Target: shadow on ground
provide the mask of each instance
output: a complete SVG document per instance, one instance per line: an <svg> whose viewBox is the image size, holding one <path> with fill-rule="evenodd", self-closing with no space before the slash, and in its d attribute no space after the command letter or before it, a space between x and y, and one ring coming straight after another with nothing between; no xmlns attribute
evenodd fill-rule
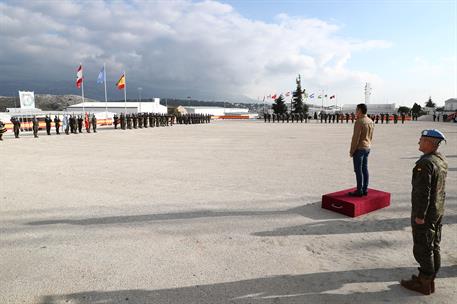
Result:
<svg viewBox="0 0 457 304"><path fill-rule="evenodd" d="M269 231L256 232L252 235L265 237L278 236L305 235L322 235L343 234L360 233L393 231L402 230L410 226L410 220L409 216L404 218L382 219L377 219L361 221L333 220L323 221L295 226L285 227ZM443 225L457 223L457 215L445 215L443 219Z"/></svg>
<svg viewBox="0 0 457 304"><path fill-rule="evenodd" d="M272 210L262 211L240 210L227 210L215 211L209 210L169 213L133 215L123 216L100 217L81 219L62 219L37 221L26 223L28 225L47 225L58 224L81 225L101 225L118 224L142 222L148 222L172 220L184 220L210 218L225 217L256 216L267 216L290 215L294 214L318 220L344 218L344 216L339 214L321 209L319 201L314 203L305 205L285 210Z"/></svg>
<svg viewBox="0 0 457 304"><path fill-rule="evenodd" d="M169 303L178 304L209 303L213 304L222 303L238 303L243 304L254 303L258 304L277 303L285 303L289 304L300 303L380 303L384 302L399 303L402 299L409 298L413 301L425 298L416 293L404 289L397 283L399 279L408 277L417 270L413 268L379 268L373 269L329 272L298 275L286 275L207 285L196 285L187 287L156 290L146 290L142 289L107 291L91 291L61 295L48 295L41 298L40 304L57 304L64 303L83 304L102 303L106 304L117 303ZM438 289L442 278L453 278L457 276L457 266L448 266L442 268L436 283ZM350 286L355 283L380 283L375 292L362 292L359 286Z"/></svg>

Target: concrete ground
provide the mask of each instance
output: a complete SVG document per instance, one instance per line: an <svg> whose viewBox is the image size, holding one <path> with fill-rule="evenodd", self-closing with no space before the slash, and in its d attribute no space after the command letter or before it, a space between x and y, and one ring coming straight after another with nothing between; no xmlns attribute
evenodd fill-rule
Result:
<svg viewBox="0 0 457 304"><path fill-rule="evenodd" d="M391 207L356 218L350 218L320 208L321 195L354 186L355 180L348 152L353 125L289 124L265 124L259 121L219 121L206 125L176 126L165 128L126 130L100 129L97 134L46 136L42 131L39 140L25 135L16 141L9 133L0 145L0 303L253 303L457 303L457 123L409 122L404 125L376 125L374 143L370 157L371 187L393 193ZM398 282L416 272L409 224L411 180L411 171L419 154L417 142L421 129L440 128L450 140L440 148L448 157L447 206L442 245L443 267L436 281L436 294L426 297L403 289Z"/></svg>

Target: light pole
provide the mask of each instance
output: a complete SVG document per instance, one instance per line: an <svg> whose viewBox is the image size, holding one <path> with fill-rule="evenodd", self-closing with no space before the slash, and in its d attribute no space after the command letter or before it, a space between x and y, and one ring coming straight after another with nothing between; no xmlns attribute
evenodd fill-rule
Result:
<svg viewBox="0 0 457 304"><path fill-rule="evenodd" d="M138 87L138 95L139 109L140 114L141 112L141 97L142 87Z"/></svg>

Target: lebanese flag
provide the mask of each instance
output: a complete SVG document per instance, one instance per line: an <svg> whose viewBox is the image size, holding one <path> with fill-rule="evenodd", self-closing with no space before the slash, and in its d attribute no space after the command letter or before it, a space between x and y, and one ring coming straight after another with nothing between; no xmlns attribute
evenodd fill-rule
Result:
<svg viewBox="0 0 457 304"><path fill-rule="evenodd" d="M120 90L124 89L125 87L125 74L123 74L120 78L116 84L117 88Z"/></svg>
<svg viewBox="0 0 457 304"><path fill-rule="evenodd" d="M270 97L275 100L277 97L277 95L275 94Z"/></svg>
<svg viewBox="0 0 457 304"><path fill-rule="evenodd" d="M337 98L335 97L337 96L334 95L330 96L330 99Z"/></svg>
<svg viewBox="0 0 457 304"><path fill-rule="evenodd" d="M82 65L80 65L77 71L76 87L78 88L82 88L81 87L83 80L83 76Z"/></svg>

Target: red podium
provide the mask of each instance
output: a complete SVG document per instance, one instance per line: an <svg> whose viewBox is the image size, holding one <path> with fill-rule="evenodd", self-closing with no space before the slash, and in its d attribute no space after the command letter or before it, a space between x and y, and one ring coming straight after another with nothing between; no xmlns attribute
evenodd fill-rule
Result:
<svg viewBox="0 0 457 304"><path fill-rule="evenodd" d="M372 189L368 189L368 195L360 197L352 197L347 194L357 189L353 188L352 189L342 190L342 191L326 194L322 196L322 208L343 214L352 217L356 217L390 205L390 193Z"/></svg>

